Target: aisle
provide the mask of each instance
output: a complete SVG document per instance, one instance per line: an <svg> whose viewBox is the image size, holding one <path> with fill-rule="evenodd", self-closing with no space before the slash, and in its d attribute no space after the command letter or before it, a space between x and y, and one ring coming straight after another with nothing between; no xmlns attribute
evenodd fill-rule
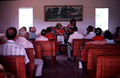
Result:
<svg viewBox="0 0 120 78"><path fill-rule="evenodd" d="M86 70L82 69L76 69L75 64L75 62L74 62L72 57L72 61L68 61L67 58L67 54L65 53L63 54L62 54L58 56L56 56L56 64L55 62L54 67L52 70L51 65L51 61L49 57L47 57L47 62L46 60L47 64L44 65L43 69L43 73L42 77L39 78L88 78L88 76Z"/></svg>

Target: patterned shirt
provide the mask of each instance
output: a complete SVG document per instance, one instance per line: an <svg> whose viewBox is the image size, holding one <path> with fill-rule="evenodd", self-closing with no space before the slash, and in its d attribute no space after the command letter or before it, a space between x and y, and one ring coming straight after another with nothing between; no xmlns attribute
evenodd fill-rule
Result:
<svg viewBox="0 0 120 78"><path fill-rule="evenodd" d="M29 41L24 37L18 37L18 40L17 38L15 42L17 42L15 43L23 47L24 48L34 48L32 43ZM35 52L34 53L35 55Z"/></svg>
<svg viewBox="0 0 120 78"><path fill-rule="evenodd" d="M8 40L5 44L1 45L0 46L0 55L24 55L25 57L25 63L26 65L29 61L28 57L24 48L19 45L18 45L12 40Z"/></svg>

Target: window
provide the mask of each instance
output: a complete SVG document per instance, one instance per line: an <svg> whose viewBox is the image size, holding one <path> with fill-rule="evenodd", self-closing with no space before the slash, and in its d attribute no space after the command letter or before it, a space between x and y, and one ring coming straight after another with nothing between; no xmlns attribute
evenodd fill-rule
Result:
<svg viewBox="0 0 120 78"><path fill-rule="evenodd" d="M19 8L19 28L23 27L24 25L27 29L28 32L29 28L29 27L33 27L33 8Z"/></svg>
<svg viewBox="0 0 120 78"><path fill-rule="evenodd" d="M109 19L108 21L109 17L109 8L95 8L95 28L100 27L103 31L108 30L108 23Z"/></svg>

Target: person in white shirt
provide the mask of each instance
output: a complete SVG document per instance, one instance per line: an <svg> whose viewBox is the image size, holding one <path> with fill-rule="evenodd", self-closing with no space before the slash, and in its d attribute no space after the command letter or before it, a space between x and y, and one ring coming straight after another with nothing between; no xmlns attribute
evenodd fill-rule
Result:
<svg viewBox="0 0 120 78"><path fill-rule="evenodd" d="M95 32L93 32L93 26L88 26L89 33L85 36L85 39L91 39L95 36L96 36Z"/></svg>
<svg viewBox="0 0 120 78"><path fill-rule="evenodd" d="M8 39L6 43L2 45L0 45L0 55L24 55L25 57L25 63L26 65L29 61L28 57L25 50L22 46L19 45L14 42L15 40L16 34L17 36L17 32L16 28L12 27L11 27L9 28L8 28L6 32L6 36Z"/></svg>
<svg viewBox="0 0 120 78"><path fill-rule="evenodd" d="M44 28L41 32L41 35L34 40L37 41L48 41L48 39L49 38L45 37L46 33L46 30Z"/></svg>
<svg viewBox="0 0 120 78"><path fill-rule="evenodd" d="M27 40L26 37L27 33L22 27L19 31L19 36L17 40L16 38L16 43L20 45L25 48L34 48L32 43ZM38 65L37 66L35 74L35 77L38 77L42 75L42 74L43 60L41 59L35 58L34 61L34 65ZM34 53L35 55L35 52Z"/></svg>
<svg viewBox="0 0 120 78"><path fill-rule="evenodd" d="M84 37L82 34L78 33L78 28L76 26L74 29L74 33L70 35L68 40L69 44L67 48L68 56L68 60L71 61L71 56L72 44L73 39L83 39Z"/></svg>

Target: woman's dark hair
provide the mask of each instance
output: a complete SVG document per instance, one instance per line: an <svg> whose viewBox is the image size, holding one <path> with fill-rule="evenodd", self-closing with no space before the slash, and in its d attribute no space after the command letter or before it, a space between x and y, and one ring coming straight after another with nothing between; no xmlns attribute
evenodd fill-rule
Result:
<svg viewBox="0 0 120 78"><path fill-rule="evenodd" d="M7 29L6 32L6 37L9 39L14 39L16 37L17 33L17 31L15 27L11 27Z"/></svg>
<svg viewBox="0 0 120 78"><path fill-rule="evenodd" d="M74 31L78 31L78 28L76 27L73 28Z"/></svg>
<svg viewBox="0 0 120 78"><path fill-rule="evenodd" d="M115 32L114 37L119 37L119 33L120 27L116 27L116 31Z"/></svg>
<svg viewBox="0 0 120 78"><path fill-rule="evenodd" d="M110 39L112 39L112 35L110 31L108 30L106 30L104 34L104 38L112 40Z"/></svg>
<svg viewBox="0 0 120 78"><path fill-rule="evenodd" d="M93 26L89 25L88 28L88 29L91 33L93 30Z"/></svg>
<svg viewBox="0 0 120 78"><path fill-rule="evenodd" d="M51 27L47 27L47 32L51 32Z"/></svg>
<svg viewBox="0 0 120 78"><path fill-rule="evenodd" d="M43 36L47 35L46 34L46 30L44 29L42 29L41 34Z"/></svg>
<svg viewBox="0 0 120 78"><path fill-rule="evenodd" d="M102 29L100 28L96 28L95 30L96 36L100 36L102 32Z"/></svg>
<svg viewBox="0 0 120 78"><path fill-rule="evenodd" d="M75 28L76 26L76 20L75 19L71 19L70 21L70 25L73 21L75 21L74 26Z"/></svg>

